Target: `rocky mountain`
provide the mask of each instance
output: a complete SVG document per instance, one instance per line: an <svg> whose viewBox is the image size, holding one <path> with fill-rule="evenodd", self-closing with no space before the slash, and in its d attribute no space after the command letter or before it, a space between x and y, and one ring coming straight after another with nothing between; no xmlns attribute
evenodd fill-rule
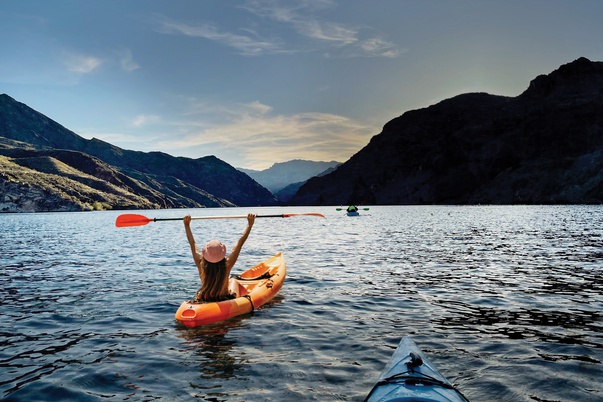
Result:
<svg viewBox="0 0 603 402"><path fill-rule="evenodd" d="M525 92L515 97L496 96L484 93L463 94L422 109L407 112L387 123L380 134L373 137L369 144L329 175L310 179L289 202L294 205L343 205L351 203L378 204L466 204L603 203L603 63L580 58L548 74L535 77Z"/></svg>
<svg viewBox="0 0 603 402"><path fill-rule="evenodd" d="M0 212L80 211L84 210L121 209L135 206L139 208L157 208L165 202L163 195L135 181L94 157L74 151L36 151L16 149L12 157L0 155ZM61 159L68 160L70 164L64 163ZM71 166L78 166L79 170Z"/></svg>
<svg viewBox="0 0 603 402"><path fill-rule="evenodd" d="M238 206L275 205L277 201L275 196L248 176L226 163L213 156L196 159L175 157L159 152L147 153L122 149L97 139L87 140L36 111L4 94L0 94L0 156L3 156L0 173L0 212L34 211L77 210L96 208L108 209ZM47 204L45 198L56 200Z"/></svg>
<svg viewBox="0 0 603 402"><path fill-rule="evenodd" d="M320 162L304 160L293 160L286 162L273 164L270 168L261 171L248 169L239 168L239 170L245 173L262 185L275 194L292 184L302 183L312 177L323 174L327 170L334 168L342 164L336 161L326 162Z"/></svg>

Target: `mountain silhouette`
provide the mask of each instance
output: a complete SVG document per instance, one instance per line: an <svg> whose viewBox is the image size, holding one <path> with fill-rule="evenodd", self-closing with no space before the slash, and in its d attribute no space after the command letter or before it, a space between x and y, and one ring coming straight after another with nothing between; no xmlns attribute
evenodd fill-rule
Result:
<svg viewBox="0 0 603 402"><path fill-rule="evenodd" d="M407 112L387 123L380 134L374 136L366 146L330 174L308 180L288 203L295 205L343 205L352 203L383 204L528 204L603 203L603 63L580 58L546 75L540 75L533 80L525 92L515 97L497 96L484 93L463 94L422 109Z"/></svg>

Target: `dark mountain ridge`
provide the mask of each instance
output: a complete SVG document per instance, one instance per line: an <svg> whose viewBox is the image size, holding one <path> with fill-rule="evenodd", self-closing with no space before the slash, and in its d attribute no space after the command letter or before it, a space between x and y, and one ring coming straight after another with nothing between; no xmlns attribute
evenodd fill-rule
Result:
<svg viewBox="0 0 603 402"><path fill-rule="evenodd" d="M289 202L294 205L339 205L351 203L382 204L434 204L603 203L603 63L581 58L546 75L536 77L525 92L516 97L497 96L484 93L463 94L422 109L410 111L387 123L380 134L373 137L368 145L328 176L311 178Z"/></svg>

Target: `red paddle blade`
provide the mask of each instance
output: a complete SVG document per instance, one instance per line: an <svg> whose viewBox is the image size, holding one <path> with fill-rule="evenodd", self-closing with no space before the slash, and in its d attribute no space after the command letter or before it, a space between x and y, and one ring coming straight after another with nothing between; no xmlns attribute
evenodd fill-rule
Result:
<svg viewBox="0 0 603 402"><path fill-rule="evenodd" d="M325 218L326 217L322 214L318 213L292 213L288 214L283 214L282 217L285 218L296 216L313 216Z"/></svg>
<svg viewBox="0 0 603 402"><path fill-rule="evenodd" d="M148 223L153 221L153 219L148 218L142 215L136 214L123 214L118 216L115 223L116 227L124 227L143 226L148 224Z"/></svg>

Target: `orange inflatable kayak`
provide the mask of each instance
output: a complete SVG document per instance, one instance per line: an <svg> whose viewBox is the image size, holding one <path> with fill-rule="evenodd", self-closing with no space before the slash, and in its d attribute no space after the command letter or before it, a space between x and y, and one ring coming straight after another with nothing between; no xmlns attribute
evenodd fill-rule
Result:
<svg viewBox="0 0 603 402"><path fill-rule="evenodd" d="M278 293L282 286L286 275L286 266L283 254L279 253L269 259L245 271L241 275L231 276L229 284L229 290L234 291L238 296L234 299L217 302L209 302L197 303L189 301L183 302L175 314L176 320L188 327L193 327L223 321L232 317L251 312L255 309L269 301Z"/></svg>

